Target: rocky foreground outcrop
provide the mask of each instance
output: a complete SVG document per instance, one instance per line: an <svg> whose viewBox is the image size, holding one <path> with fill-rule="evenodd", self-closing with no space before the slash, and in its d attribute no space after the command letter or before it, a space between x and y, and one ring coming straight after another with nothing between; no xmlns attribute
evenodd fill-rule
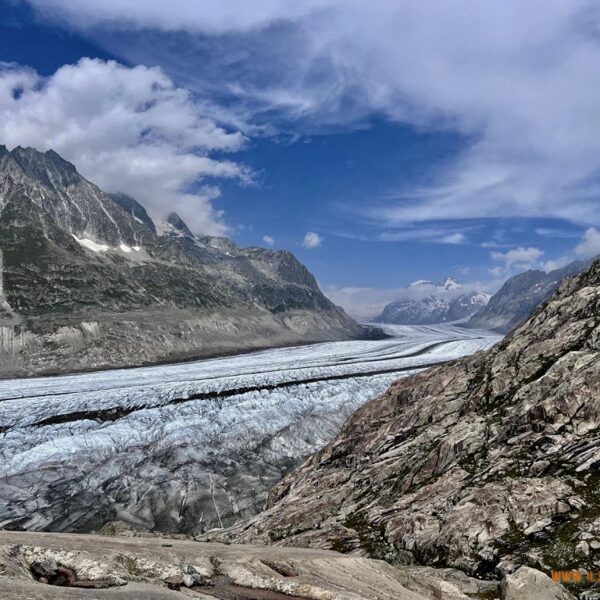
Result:
<svg viewBox="0 0 600 600"><path fill-rule="evenodd" d="M466 600L502 598L506 600L574 600L563 587L538 571L524 568L503 581L481 582L468 577L459 571L409 567L394 567L384 562L319 550L210 544L154 537L111 537L87 535L0 532L0 597L4 600L54 600L87 599L174 600L181 598L240 600Z"/></svg>
<svg viewBox="0 0 600 600"><path fill-rule="evenodd" d="M338 437L272 490L266 512L210 539L333 549L383 559L393 563L414 563L459 568L484 578L514 571L521 563L547 570L581 568L597 573L600 566L600 343L600 262L595 262L584 274L563 283L556 295L517 330L490 350L397 382L381 397L367 404L348 420Z"/></svg>

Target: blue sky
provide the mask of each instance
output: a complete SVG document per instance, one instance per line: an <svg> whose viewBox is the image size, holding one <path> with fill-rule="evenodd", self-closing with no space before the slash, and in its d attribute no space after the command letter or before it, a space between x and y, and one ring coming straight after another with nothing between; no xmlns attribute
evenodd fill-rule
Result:
<svg viewBox="0 0 600 600"><path fill-rule="evenodd" d="M598 167L600 159L600 44L596 26L600 13L593 2L482 2L455 0L444 5L384 0L369 9L357 0L307 0L303 4L279 0L138 1L0 0L0 143L53 147L105 189L131 192L159 218L175 208L196 231L227 235L242 245L268 245L292 250L311 270L329 295L356 315L368 315L403 293L401 287L418 278L438 280L449 274L474 287L494 290L507 277L526 268L551 268L600 253Z"/></svg>

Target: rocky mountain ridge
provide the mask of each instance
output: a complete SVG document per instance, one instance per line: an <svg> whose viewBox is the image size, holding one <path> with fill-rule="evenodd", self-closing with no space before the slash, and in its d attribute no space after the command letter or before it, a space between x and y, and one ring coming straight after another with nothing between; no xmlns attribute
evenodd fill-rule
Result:
<svg viewBox="0 0 600 600"><path fill-rule="evenodd" d="M508 279L498 291L492 296L487 304L479 309L469 320L465 326L477 329L486 329L506 333L527 319L539 305L550 297L558 288L564 278L575 275L581 272L589 265L589 261L575 261L563 267L546 273L540 270L529 270Z"/></svg>
<svg viewBox="0 0 600 600"><path fill-rule="evenodd" d="M564 281L556 294L523 324L492 349L396 382L383 396L364 405L346 423L336 439L272 489L265 512L222 533L215 532L209 539L334 549L384 559L393 563L416 563L444 567L456 567L483 578L509 573L526 564L545 570L584 569L596 572L600 566L600 501L598 479L600 456L600 264L599 260L578 277Z"/></svg>
<svg viewBox="0 0 600 600"><path fill-rule="evenodd" d="M463 286L453 278L448 277L437 284L427 280L417 280L405 288L405 298L389 303L374 321L382 323L405 325L425 325L457 321L468 317L486 305L490 297L488 293L475 291L469 292L463 291Z"/></svg>
<svg viewBox="0 0 600 600"><path fill-rule="evenodd" d="M0 145L0 250L3 260L3 309L0 313L0 353L3 359L0 375L21 375L130 365L239 351L258 347L360 337L365 331L323 295L311 273L289 252L252 248L242 249L228 239L194 235L177 215L171 215L160 233L142 206L133 198L119 194L107 194L78 174L76 168L53 151L39 152L34 149L17 147L11 151Z"/></svg>

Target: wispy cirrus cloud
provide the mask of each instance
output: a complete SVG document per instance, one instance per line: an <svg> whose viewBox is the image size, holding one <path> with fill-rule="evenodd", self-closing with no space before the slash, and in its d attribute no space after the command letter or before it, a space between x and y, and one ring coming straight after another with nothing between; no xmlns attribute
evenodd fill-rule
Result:
<svg viewBox="0 0 600 600"><path fill-rule="evenodd" d="M449 131L464 137L465 147L459 155L427 173L424 184L397 190L395 199L370 203L369 214L389 226L445 220L546 216L590 225L600 222L600 187L596 170L600 161L600 122L596 117L600 94L600 43L599 38L600 6L592 0L477 1L387 0L367 4L361 0L310 0L300 3L273 0L218 2L135 0L125 3L114 0L29 0L43 15L84 31L131 61L162 64L168 72L194 90L219 118L254 131L276 127L303 131L328 127L358 127L374 115L429 131Z"/></svg>

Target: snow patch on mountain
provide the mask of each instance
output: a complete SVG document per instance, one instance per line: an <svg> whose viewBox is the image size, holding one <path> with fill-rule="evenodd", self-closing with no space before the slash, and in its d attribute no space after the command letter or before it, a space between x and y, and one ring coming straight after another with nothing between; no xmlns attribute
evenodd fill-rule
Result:
<svg viewBox="0 0 600 600"><path fill-rule="evenodd" d="M109 250L109 246L104 244L100 244L88 238L80 238L74 234L72 234L73 238L80 244L90 250L94 252L105 252Z"/></svg>

